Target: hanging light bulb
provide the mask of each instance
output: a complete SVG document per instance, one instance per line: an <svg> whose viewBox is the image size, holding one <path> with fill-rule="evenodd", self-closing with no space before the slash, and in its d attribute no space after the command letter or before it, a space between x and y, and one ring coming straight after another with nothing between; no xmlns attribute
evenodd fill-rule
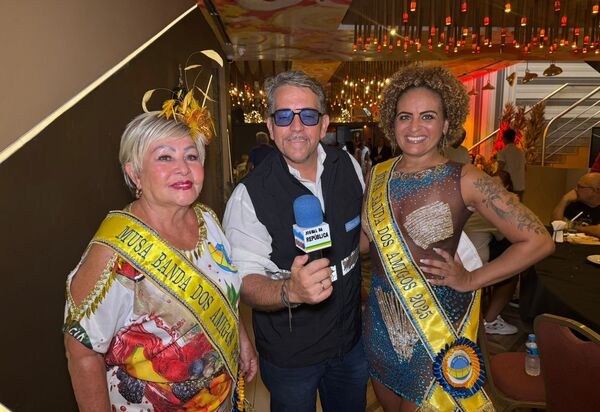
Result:
<svg viewBox="0 0 600 412"><path fill-rule="evenodd" d="M592 7L592 14L598 14L600 8L599 4L594 4Z"/></svg>
<svg viewBox="0 0 600 412"><path fill-rule="evenodd" d="M551 63L549 67L544 70L543 75L549 77L558 75L562 73L563 72L562 68L561 68L557 66L553 63Z"/></svg>
<svg viewBox="0 0 600 412"><path fill-rule="evenodd" d="M530 72L528 68L528 63L527 61L525 72L525 74L522 80L522 84L525 84L534 79L538 77L538 74L536 73Z"/></svg>
<svg viewBox="0 0 600 412"><path fill-rule="evenodd" d="M516 72L512 72L506 79L506 80L511 87L514 86L516 78Z"/></svg>
<svg viewBox="0 0 600 412"><path fill-rule="evenodd" d="M410 11L413 12L416 10L416 1L411 1L410 6Z"/></svg>
<svg viewBox="0 0 600 412"><path fill-rule="evenodd" d="M508 2L506 4L505 2L505 7L504 9L505 13L510 13L511 11L511 4L512 3Z"/></svg>
<svg viewBox="0 0 600 412"><path fill-rule="evenodd" d="M493 90L496 88L490 83L489 76L488 74L488 79L486 84L482 87L482 90Z"/></svg>

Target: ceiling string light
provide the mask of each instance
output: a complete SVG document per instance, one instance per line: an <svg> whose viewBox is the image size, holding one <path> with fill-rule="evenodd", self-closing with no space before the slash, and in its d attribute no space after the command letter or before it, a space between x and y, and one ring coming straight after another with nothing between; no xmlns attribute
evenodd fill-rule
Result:
<svg viewBox="0 0 600 412"><path fill-rule="evenodd" d="M479 54L482 47L496 47L500 53L512 49L525 57L536 50L543 49L549 54L568 50L572 53L596 53L600 46L600 1L538 1L524 0L499 3L494 0L480 0L475 4L466 0L425 0L413 1L381 0L372 3L364 0L351 4L349 23L355 25L352 48L355 52L372 53L400 53L428 51L433 52L437 47L448 54L463 53ZM567 50L560 46L571 46ZM500 36L492 32L499 31Z"/></svg>

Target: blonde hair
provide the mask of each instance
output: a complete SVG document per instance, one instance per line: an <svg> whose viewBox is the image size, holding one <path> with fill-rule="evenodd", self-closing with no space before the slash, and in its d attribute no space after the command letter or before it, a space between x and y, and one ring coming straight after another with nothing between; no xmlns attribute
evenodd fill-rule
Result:
<svg viewBox="0 0 600 412"><path fill-rule="evenodd" d="M398 100L406 92L411 89L422 87L432 91L440 97L445 119L448 120L449 126L445 138L440 139L440 149L444 149L461 138L460 132L469 112L469 97L463 84L444 67L427 67L412 65L401 69L392 76L388 85L382 93L382 100L379 106L380 120L380 127L393 148L396 147L394 125Z"/></svg>
<svg viewBox="0 0 600 412"><path fill-rule="evenodd" d="M125 167L127 164L131 164L134 172L139 175L141 168L143 158L150 145L155 142L171 138L184 137L190 137L194 142L199 154L199 159L203 165L205 158L205 145L207 141L206 137L201 134L196 134L196 139L192 139L192 134L189 127L183 123L172 119L168 120L163 117L159 117L160 111L153 111L138 115L128 124L121 138L119 158L126 185L135 193L136 186L127 173Z"/></svg>

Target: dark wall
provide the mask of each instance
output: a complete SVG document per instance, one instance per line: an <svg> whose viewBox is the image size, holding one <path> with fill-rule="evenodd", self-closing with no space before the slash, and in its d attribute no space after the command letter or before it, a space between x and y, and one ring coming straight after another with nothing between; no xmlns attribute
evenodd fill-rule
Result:
<svg viewBox="0 0 600 412"><path fill-rule="evenodd" d="M121 208L132 199L125 187L118 162L118 149L120 136L127 122L141 112L141 98L146 90L159 87L173 87L177 80L177 67L194 51L211 48L223 54L200 12L196 10L82 101L55 121L35 138L0 165L0 227L3 233L0 239L1 268L0 311L3 321L3 336L0 342L0 367L1 373L0 402L15 411L76 411L65 358L61 328L64 308L64 291L66 275L75 267L87 243L108 210ZM223 183L219 144L214 140L209 148L206 166L206 177L202 200L220 213L223 209ZM94 59L93 45L90 45L89 59Z"/></svg>

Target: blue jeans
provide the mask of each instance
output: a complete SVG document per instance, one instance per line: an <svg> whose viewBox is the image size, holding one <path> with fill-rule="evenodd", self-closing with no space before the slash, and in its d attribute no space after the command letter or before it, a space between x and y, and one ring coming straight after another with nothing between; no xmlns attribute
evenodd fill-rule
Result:
<svg viewBox="0 0 600 412"><path fill-rule="evenodd" d="M280 368L268 362L261 358L259 364L262 379L270 393L270 404L271 412L314 412L316 408L316 397L318 389L323 412L364 412L366 407L366 387L368 379L367 362L362 342L360 340L352 350L342 356L325 360L317 364L306 367L296 368Z"/></svg>

